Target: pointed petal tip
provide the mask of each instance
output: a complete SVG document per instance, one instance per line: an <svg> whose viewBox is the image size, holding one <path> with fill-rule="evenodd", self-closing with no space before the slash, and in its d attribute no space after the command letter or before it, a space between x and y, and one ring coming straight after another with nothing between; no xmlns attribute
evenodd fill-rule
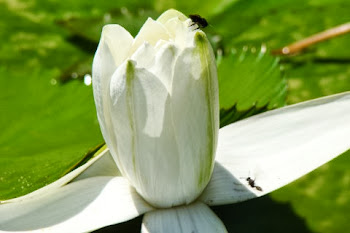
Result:
<svg viewBox="0 0 350 233"><path fill-rule="evenodd" d="M158 17L157 21L163 24L165 24L169 19L174 18L176 17L182 21L184 21L188 19L188 17L187 17L182 13L181 12L174 9L170 9L166 11L163 14Z"/></svg>

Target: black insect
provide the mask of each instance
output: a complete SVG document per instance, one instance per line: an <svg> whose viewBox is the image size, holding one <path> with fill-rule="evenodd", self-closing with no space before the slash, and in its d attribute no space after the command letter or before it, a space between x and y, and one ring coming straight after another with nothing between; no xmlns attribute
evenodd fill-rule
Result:
<svg viewBox="0 0 350 233"><path fill-rule="evenodd" d="M197 14L193 14L189 15L190 20L191 18L192 24L189 26L197 25L199 29L200 28L204 28L208 26L208 23L206 19Z"/></svg>
<svg viewBox="0 0 350 233"><path fill-rule="evenodd" d="M256 186L255 184L255 180L254 180L249 177L245 180L247 180L249 185L253 188L255 188L259 191L263 191L261 187L260 186Z"/></svg>

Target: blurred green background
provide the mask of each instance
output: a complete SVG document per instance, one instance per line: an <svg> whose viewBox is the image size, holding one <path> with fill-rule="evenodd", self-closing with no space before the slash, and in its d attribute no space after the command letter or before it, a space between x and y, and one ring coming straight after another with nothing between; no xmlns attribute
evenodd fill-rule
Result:
<svg viewBox="0 0 350 233"><path fill-rule="evenodd" d="M91 63L99 38L102 26L109 23L119 23L135 35L147 17L157 18L165 9L175 8L186 14L200 14L211 23L205 30L220 58L219 65L220 93L222 125L262 111L319 97L350 90L350 34L310 47L300 55L278 58L265 54L264 59L256 64L252 62L263 44L269 50L278 48L318 32L350 21L350 2L346 0L216 0L209 1L197 0L148 0L89 1L83 0L0 0L0 200L23 195L55 180L67 173L88 156L91 149L103 142L96 117L91 85L84 84L91 73ZM238 204L213 208L231 232L346 232L350 227L348 214L350 210L350 153L348 152L293 183L264 197ZM140 218L123 224L105 228L100 231L139 232ZM252 84L240 88L240 75L251 80ZM237 66L236 72L229 69L230 65ZM239 77L231 81L233 72ZM245 77L255 72L255 78ZM241 56L242 60L235 59Z"/></svg>

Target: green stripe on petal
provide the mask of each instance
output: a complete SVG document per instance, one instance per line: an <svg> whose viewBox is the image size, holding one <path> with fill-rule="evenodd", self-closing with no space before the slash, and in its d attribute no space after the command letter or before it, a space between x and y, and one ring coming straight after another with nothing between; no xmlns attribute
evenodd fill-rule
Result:
<svg viewBox="0 0 350 233"><path fill-rule="evenodd" d="M136 129L135 112L134 114L135 109L134 104L133 87L133 83L135 76L135 70L133 62L129 60L126 65L126 80L127 88L126 86L127 98L127 111L129 119L129 124L133 135L137 135ZM136 173L136 138L138 137L131 137L131 151L130 151L132 159L133 169L134 173Z"/></svg>
<svg viewBox="0 0 350 233"><path fill-rule="evenodd" d="M208 108L207 114L208 119L211 119L207 125L207 136L209 139L207 143L206 157L210 163L206 161L204 162L203 167L200 174L198 186L200 187L209 180L212 173L213 167L213 162L215 158L216 147L217 143L217 138L219 126L219 118L218 111L219 113L218 94L218 84L216 70L215 60L213 52L208 40L203 32L200 31L196 32L194 37L195 49L194 51L195 55L198 53L202 67L200 78L204 80L203 81L204 88L206 89L205 95Z"/></svg>

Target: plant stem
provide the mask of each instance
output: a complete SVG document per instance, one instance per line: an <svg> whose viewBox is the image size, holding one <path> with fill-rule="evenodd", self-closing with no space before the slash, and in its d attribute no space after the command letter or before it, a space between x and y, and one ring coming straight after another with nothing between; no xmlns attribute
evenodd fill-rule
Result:
<svg viewBox="0 0 350 233"><path fill-rule="evenodd" d="M313 35L311 36L296 42L288 45L280 49L273 50L271 53L273 54L280 55L288 55L297 53L310 46L323 41L342 35L350 32L350 22L332 28Z"/></svg>

